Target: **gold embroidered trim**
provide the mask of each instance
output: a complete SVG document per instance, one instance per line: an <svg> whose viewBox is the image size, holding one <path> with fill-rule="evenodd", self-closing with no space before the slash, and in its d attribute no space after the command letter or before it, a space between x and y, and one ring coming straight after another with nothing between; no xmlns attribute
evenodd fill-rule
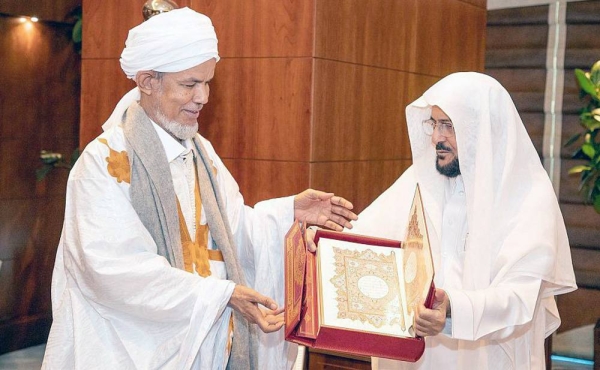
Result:
<svg viewBox="0 0 600 370"><path fill-rule="evenodd" d="M130 184L130 165L127 152L125 151L118 152L112 149L108 144L107 140L103 138L100 138L97 140L105 145L109 148L109 155L106 159L107 163L107 169L109 174L116 179L118 183L125 182Z"/></svg>

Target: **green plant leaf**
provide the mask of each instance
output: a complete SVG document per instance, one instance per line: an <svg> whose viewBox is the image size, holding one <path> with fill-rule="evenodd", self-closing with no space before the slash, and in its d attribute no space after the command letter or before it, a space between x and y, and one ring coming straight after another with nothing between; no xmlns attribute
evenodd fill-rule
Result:
<svg viewBox="0 0 600 370"><path fill-rule="evenodd" d="M594 200L593 206L594 206L595 211L600 214L600 196L597 196Z"/></svg>
<svg viewBox="0 0 600 370"><path fill-rule="evenodd" d="M579 165L571 168L568 173L569 175L581 173L583 171L587 171L591 169L591 167L586 165Z"/></svg>
<svg viewBox="0 0 600 370"><path fill-rule="evenodd" d="M587 142L588 143L583 144L581 150L582 148L583 153L589 157L590 159L594 158L596 152L594 147L591 143Z"/></svg>
<svg viewBox="0 0 600 370"><path fill-rule="evenodd" d="M587 126L590 131L594 131L599 129L600 127L600 121L595 119L591 119L587 122ZM599 117L600 119L600 116L596 116Z"/></svg>
<svg viewBox="0 0 600 370"><path fill-rule="evenodd" d="M580 88L579 92L579 96L584 105L579 111L580 122L584 131L570 138L564 146L573 145L576 141L578 145L572 157L572 158L580 160L582 164L569 169L569 174L579 174L580 178L579 189L583 198L587 204L592 204L596 212L600 213L600 94L600 59L591 68L589 72L579 69L575 69L575 75Z"/></svg>
<svg viewBox="0 0 600 370"><path fill-rule="evenodd" d="M82 20L80 17L75 24L73 28L72 35L72 41L77 44L82 42Z"/></svg>
<svg viewBox="0 0 600 370"><path fill-rule="evenodd" d="M599 60L591 67L590 74L590 78L593 84L594 83L598 88L598 86L600 83L600 60Z"/></svg>
<svg viewBox="0 0 600 370"><path fill-rule="evenodd" d="M596 87L595 85L586 74L586 72L580 69L575 69L575 74L578 82L581 89L591 96L597 100L598 99Z"/></svg>

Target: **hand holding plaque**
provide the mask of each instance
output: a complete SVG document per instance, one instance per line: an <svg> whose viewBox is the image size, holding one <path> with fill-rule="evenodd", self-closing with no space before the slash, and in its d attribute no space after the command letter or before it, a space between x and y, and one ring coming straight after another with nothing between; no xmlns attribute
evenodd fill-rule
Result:
<svg viewBox="0 0 600 370"><path fill-rule="evenodd" d="M286 249L286 305L294 301L293 310L286 306L286 339L312 347L369 356L385 357L415 362L424 352L424 340L415 334L414 321L419 305L426 301L426 307L431 307L433 295L433 265L420 193L417 187L404 240L403 242L351 234L320 230L316 232L317 253L305 253L305 259L293 252L305 248L303 232L296 224L288 234Z"/></svg>

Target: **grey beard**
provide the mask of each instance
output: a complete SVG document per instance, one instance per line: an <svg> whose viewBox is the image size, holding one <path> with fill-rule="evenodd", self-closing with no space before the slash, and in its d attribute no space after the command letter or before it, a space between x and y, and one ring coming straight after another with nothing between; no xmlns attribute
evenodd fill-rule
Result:
<svg viewBox="0 0 600 370"><path fill-rule="evenodd" d="M164 124L164 129L171 134L181 140L191 139L197 134L198 130L198 124L191 126L183 125L175 121L169 121Z"/></svg>
<svg viewBox="0 0 600 370"><path fill-rule="evenodd" d="M436 157L436 168L440 174L450 178L454 178L461 174L459 165L459 161L457 157L455 157L450 163L442 167Z"/></svg>
<svg viewBox="0 0 600 370"><path fill-rule="evenodd" d="M163 129L180 140L190 139L194 137L198 131L198 123L192 126L189 126L178 123L177 121L167 120L166 116L159 110L156 111L157 119L161 122L157 122Z"/></svg>

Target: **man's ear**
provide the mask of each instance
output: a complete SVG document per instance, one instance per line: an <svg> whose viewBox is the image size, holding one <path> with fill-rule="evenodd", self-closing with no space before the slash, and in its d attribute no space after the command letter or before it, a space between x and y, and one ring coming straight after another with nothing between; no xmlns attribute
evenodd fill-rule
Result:
<svg viewBox="0 0 600 370"><path fill-rule="evenodd" d="M156 87L156 83L159 82L156 76L156 71L138 71L135 77L135 81L138 87L143 94L151 95L154 87Z"/></svg>

